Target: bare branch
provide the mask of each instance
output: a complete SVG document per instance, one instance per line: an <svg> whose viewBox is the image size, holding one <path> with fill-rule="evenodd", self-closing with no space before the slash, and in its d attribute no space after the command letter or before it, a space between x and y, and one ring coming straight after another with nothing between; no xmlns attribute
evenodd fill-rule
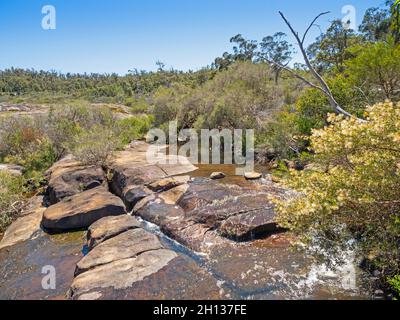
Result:
<svg viewBox="0 0 400 320"><path fill-rule="evenodd" d="M296 39L297 42L305 62L311 73L320 84L321 86L319 89L327 96L332 107L336 112L336 113L345 115L347 117L352 117L354 116L343 109L335 99L327 83L312 65L305 50L304 45L304 39L311 27L319 18L328 12L321 13L315 18L303 37L303 40L301 40L298 32L296 32L292 26L283 13L280 11L278 12ZM365 120L359 119L361 121L365 122Z"/></svg>
<svg viewBox="0 0 400 320"><path fill-rule="evenodd" d="M303 36L301 43L304 45L304 42L307 35L310 30L314 25L317 20L322 16L325 15L330 14L330 11L326 11L328 12L324 12L318 15L312 22L307 29Z"/></svg>
<svg viewBox="0 0 400 320"><path fill-rule="evenodd" d="M267 60L267 62L276 66L290 73L295 77L301 80L311 87L315 88L315 89L319 90L325 94L327 94L326 93L323 88L317 85L316 85L290 68L288 66L280 64L274 61Z"/></svg>

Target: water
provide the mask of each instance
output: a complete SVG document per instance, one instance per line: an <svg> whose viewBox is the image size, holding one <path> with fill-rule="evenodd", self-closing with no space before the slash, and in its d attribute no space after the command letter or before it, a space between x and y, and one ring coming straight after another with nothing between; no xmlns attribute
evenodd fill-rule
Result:
<svg viewBox="0 0 400 320"><path fill-rule="evenodd" d="M265 300L280 299L364 299L370 298L359 281L361 271L356 266L352 253L345 253L346 263L333 272L326 265L317 263L312 257L300 252L293 251L290 243L292 239L291 234L283 233L245 243L237 243L229 240L224 245L212 244L207 254L194 252L170 238L164 235L156 225L141 220L143 228L159 236L164 245L192 261L212 277L220 290L219 295L221 299L240 299L244 300L259 299ZM226 178L219 180L219 183L235 184L245 187L255 187L262 182L246 181L243 177L235 175L235 165L200 165L198 170L190 174L193 177L208 177L213 172L220 171L226 173ZM268 173L267 169L262 173Z"/></svg>

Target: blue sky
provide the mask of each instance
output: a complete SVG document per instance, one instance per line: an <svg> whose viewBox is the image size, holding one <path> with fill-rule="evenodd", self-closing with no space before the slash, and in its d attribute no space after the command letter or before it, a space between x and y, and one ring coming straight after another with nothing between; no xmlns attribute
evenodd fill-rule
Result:
<svg viewBox="0 0 400 320"><path fill-rule="evenodd" d="M264 36L280 31L288 32L286 27L278 15L279 10L283 11L297 30L304 30L315 15L323 11L332 11L330 15L323 18L320 23L323 29L336 17L343 17L341 11L343 6L350 4L356 8L357 22L361 23L364 12L369 7L381 5L385 0L285 0L140 0L0 0L0 69L12 67L32 68L65 72L92 72L125 74L130 69L154 70L156 60L163 61L167 66L183 70L196 70L211 63L216 57L231 48L229 41L230 37L240 33L249 39L261 40ZM44 5L54 5L57 13L57 29L44 31L41 26L42 15L41 10ZM310 42L320 33L316 27L309 37Z"/></svg>

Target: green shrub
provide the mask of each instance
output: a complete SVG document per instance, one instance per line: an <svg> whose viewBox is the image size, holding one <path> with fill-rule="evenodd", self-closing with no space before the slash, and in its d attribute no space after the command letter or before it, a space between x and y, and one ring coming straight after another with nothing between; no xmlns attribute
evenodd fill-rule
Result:
<svg viewBox="0 0 400 320"><path fill-rule="evenodd" d="M388 280L389 285L393 288L392 289L396 295L396 300L400 298L400 275L397 275L389 279Z"/></svg>
<svg viewBox="0 0 400 320"><path fill-rule="evenodd" d="M133 140L142 139L147 133L151 128L153 117L144 115L139 116L134 116L118 121L117 123L119 138L122 144L126 145L133 141Z"/></svg>
<svg viewBox="0 0 400 320"><path fill-rule="evenodd" d="M94 125L91 129L83 130L78 134L68 144L68 148L76 158L84 164L89 165L98 165L102 166L106 164L108 160L114 151L121 147L121 144L119 138L114 131L109 128L98 125Z"/></svg>
<svg viewBox="0 0 400 320"><path fill-rule="evenodd" d="M126 99L124 104L129 107L130 107L130 111L134 114L144 114L148 113L149 107L149 105L146 100L142 98L142 99L141 99L130 98Z"/></svg>
<svg viewBox="0 0 400 320"><path fill-rule="evenodd" d="M24 190L24 182L25 180L21 177L16 177L11 175L5 171L0 171L0 232L4 232L5 230L21 210L24 200L23 194Z"/></svg>

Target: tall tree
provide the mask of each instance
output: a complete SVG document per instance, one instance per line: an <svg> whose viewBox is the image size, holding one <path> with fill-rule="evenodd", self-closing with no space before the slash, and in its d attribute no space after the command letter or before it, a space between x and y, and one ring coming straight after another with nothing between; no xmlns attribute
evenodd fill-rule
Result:
<svg viewBox="0 0 400 320"><path fill-rule="evenodd" d="M257 41L253 40L248 40L244 38L240 33L230 39L230 43L234 44L233 49L233 53L226 52L220 57L216 58L212 66L220 70L226 69L227 67L236 61L254 61L257 56L257 52L258 46Z"/></svg>
<svg viewBox="0 0 400 320"><path fill-rule="evenodd" d="M359 37L355 35L354 30L345 28L341 20L334 20L326 32L319 37L316 42L309 46L307 52L313 65L317 68L319 72L330 70L334 68L340 72L344 72L344 62L353 56L346 50L360 41Z"/></svg>
<svg viewBox="0 0 400 320"><path fill-rule="evenodd" d="M390 27L392 34L397 44L398 43L400 42L400 0L388 0L387 3L390 7L391 16Z"/></svg>
<svg viewBox="0 0 400 320"><path fill-rule="evenodd" d="M279 77L282 69L279 65L287 65L289 62L294 52L293 46L286 40L287 36L284 32L279 32L271 36L264 37L260 44L259 60L269 62L273 61L272 65L275 73L275 81L277 85Z"/></svg>
<svg viewBox="0 0 400 320"><path fill-rule="evenodd" d="M362 34L365 40L372 42L375 42L385 40L390 31L390 13L388 9L383 9L375 7L376 8L369 8L366 12L364 16L363 21L359 28L359 30Z"/></svg>
<svg viewBox="0 0 400 320"><path fill-rule="evenodd" d="M253 60L256 56L258 46L257 41L253 40L248 40L244 38L241 34L238 34L230 39L231 43L235 44L233 48L234 54L234 59L237 61L253 61Z"/></svg>

